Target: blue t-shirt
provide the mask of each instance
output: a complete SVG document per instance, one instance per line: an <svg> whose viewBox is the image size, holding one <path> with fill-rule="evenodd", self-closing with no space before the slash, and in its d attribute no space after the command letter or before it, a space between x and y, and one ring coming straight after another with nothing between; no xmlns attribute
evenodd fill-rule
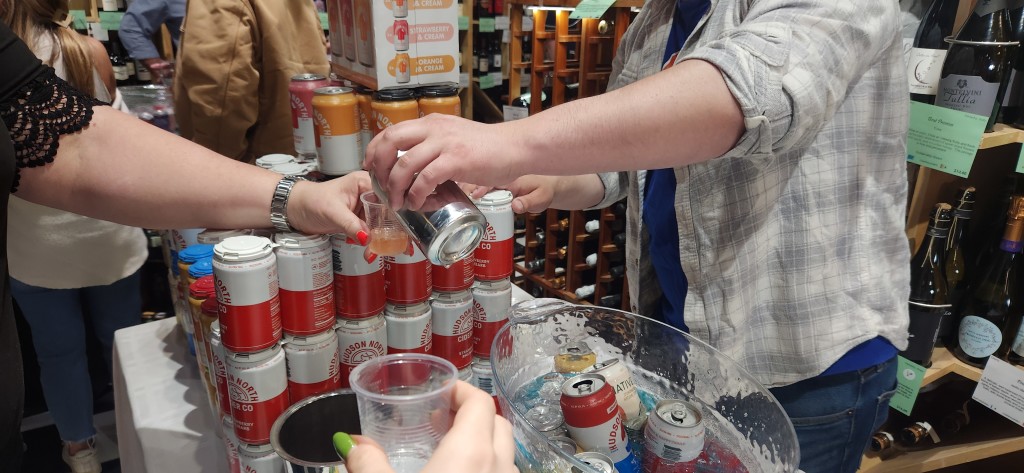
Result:
<svg viewBox="0 0 1024 473"><path fill-rule="evenodd" d="M648 230L651 261L663 292L658 315L664 322L688 332L683 313L683 308L688 286L687 279L679 261L679 233L674 204L676 183L674 169L649 170L646 176L643 207L643 221ZM851 349L819 376L838 374L857 370L885 362L896 355L897 349L886 339L879 336L864 342ZM710 6L709 0L676 0L676 7L663 61L666 65L682 47Z"/></svg>

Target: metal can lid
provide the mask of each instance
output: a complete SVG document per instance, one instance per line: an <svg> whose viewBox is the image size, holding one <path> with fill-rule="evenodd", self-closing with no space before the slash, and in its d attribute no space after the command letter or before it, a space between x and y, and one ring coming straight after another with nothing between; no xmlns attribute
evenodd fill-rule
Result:
<svg viewBox="0 0 1024 473"><path fill-rule="evenodd" d="M273 165L270 169L271 171L288 176L302 176L310 172L309 165L296 162L288 162Z"/></svg>
<svg viewBox="0 0 1024 473"><path fill-rule="evenodd" d="M216 258L226 261L242 261L260 258L273 253L273 246L269 238L250 235L244 235L227 238L213 247Z"/></svg>
<svg viewBox="0 0 1024 473"><path fill-rule="evenodd" d="M615 471L614 464L608 456L597 452L584 452L575 455L575 458L584 463L590 466L597 471L603 473L614 473ZM579 468L574 466L571 470L574 473L584 473Z"/></svg>
<svg viewBox="0 0 1024 473"><path fill-rule="evenodd" d="M204 298L208 298L214 295L215 289L214 277L211 274L198 279L189 285L189 295L195 299Z"/></svg>
<svg viewBox="0 0 1024 473"><path fill-rule="evenodd" d="M308 248L320 246L330 241L329 235L310 235L294 232L282 232L274 234L274 241L283 248Z"/></svg>
<svg viewBox="0 0 1024 473"><path fill-rule="evenodd" d="M238 447L240 451L244 451L247 453L262 456L265 454L272 453L274 450L271 444L258 444L240 443Z"/></svg>
<svg viewBox="0 0 1024 473"><path fill-rule="evenodd" d="M211 257L202 259L191 264L188 271L190 277L198 279L206 276L213 275L212 253Z"/></svg>
<svg viewBox="0 0 1024 473"><path fill-rule="evenodd" d="M657 403L654 410L659 418L670 425L680 427L691 427L699 425L702 421L702 417L698 408L691 403L677 399L666 399Z"/></svg>
<svg viewBox="0 0 1024 473"><path fill-rule="evenodd" d="M335 86L328 86L314 89L314 95L341 95L353 93L353 89L349 87Z"/></svg>
<svg viewBox="0 0 1024 473"><path fill-rule="evenodd" d="M178 257L179 261L187 264L191 264L202 259L212 257L214 253L213 248L214 245L204 244L195 244L187 247L180 251L179 250Z"/></svg>
<svg viewBox="0 0 1024 473"><path fill-rule="evenodd" d="M434 291L432 300L442 303L454 304L457 303L467 302L472 300L472 294L470 290L463 290L459 291Z"/></svg>
<svg viewBox="0 0 1024 473"><path fill-rule="evenodd" d="M427 257L432 263L442 265L450 265L472 255L484 235L486 227L486 219L477 211L470 211L460 203L447 204L447 212L436 211L431 218L441 215L451 216L451 219L444 222L436 222L434 226L439 229L438 233L434 236L425 252Z"/></svg>
<svg viewBox="0 0 1024 473"><path fill-rule="evenodd" d="M270 347L260 351L252 352L233 352L226 349L226 357L236 365L257 365L265 361L269 360L282 353L281 347L277 342L270 346Z"/></svg>
<svg viewBox="0 0 1024 473"><path fill-rule="evenodd" d="M269 169L276 165L291 162L297 162L295 157L287 154L269 154L257 158L255 162L257 166Z"/></svg>
<svg viewBox="0 0 1024 473"><path fill-rule="evenodd" d="M389 102L411 100L415 100L415 93L412 89L404 88L399 89L388 89L380 90L374 93L373 98L375 101L384 102Z"/></svg>
<svg viewBox="0 0 1024 473"><path fill-rule="evenodd" d="M564 418L559 408L549 405L541 404L527 411L525 417L530 424L539 431L546 432L554 430L561 426L564 422Z"/></svg>
<svg viewBox="0 0 1024 473"><path fill-rule="evenodd" d="M473 285L474 289L481 290L502 292L507 289L511 289L511 282L509 278L501 278L503 279L491 280L476 280Z"/></svg>
<svg viewBox="0 0 1024 473"><path fill-rule="evenodd" d="M585 373L594 372L598 372L614 365L615 365L621 361L616 358L606 360L597 362L593 366L589 367L584 370Z"/></svg>
<svg viewBox="0 0 1024 473"><path fill-rule="evenodd" d="M429 313L431 310L430 306L428 302L419 302L421 303L405 304L400 304L386 303L385 308L385 313L397 317L417 317Z"/></svg>
<svg viewBox="0 0 1024 473"><path fill-rule="evenodd" d="M458 95L458 84L454 83L443 83L445 84L440 84L422 87L418 89L420 96L430 98L450 97Z"/></svg>
<svg viewBox="0 0 1024 473"><path fill-rule="evenodd" d="M488 206L496 206L505 205L511 203L513 199L513 195L510 191L504 190L494 190L489 192L479 199L475 201L477 205Z"/></svg>
<svg viewBox="0 0 1024 473"><path fill-rule="evenodd" d="M458 370L458 376L460 380L467 382L472 382L474 375L473 371L471 366L467 366L463 368Z"/></svg>
<svg viewBox="0 0 1024 473"><path fill-rule="evenodd" d="M488 357L474 356L472 362L474 368L479 365L480 366L490 366L491 362Z"/></svg>
<svg viewBox="0 0 1024 473"><path fill-rule="evenodd" d="M219 338L221 331L220 325L218 320L215 320L211 322L210 326L210 330L211 334L215 335Z"/></svg>
<svg viewBox="0 0 1024 473"><path fill-rule="evenodd" d="M306 73L295 75L291 77L291 81L312 81L327 80L326 76L320 74Z"/></svg>
<svg viewBox="0 0 1024 473"><path fill-rule="evenodd" d="M571 397L583 397L591 395L597 392L607 384L605 378L599 374L589 373L575 376L565 381L562 385L562 394Z"/></svg>
<svg viewBox="0 0 1024 473"><path fill-rule="evenodd" d="M332 326L321 333L306 335L284 334L284 341L286 350L289 346L298 347L305 347L319 345L336 338L337 335Z"/></svg>
<svg viewBox="0 0 1024 473"><path fill-rule="evenodd" d="M578 446L574 440L568 437L562 436L548 437L548 441L553 444L566 454L574 456L576 455Z"/></svg>
<svg viewBox="0 0 1024 473"><path fill-rule="evenodd" d="M356 328L365 326L382 325L386 324L385 316L384 312L381 312L368 317L353 319L351 318L337 317L335 327L337 328Z"/></svg>
<svg viewBox="0 0 1024 473"><path fill-rule="evenodd" d="M585 341L578 340L567 343L559 348L559 354L568 355L577 355L575 356L590 354L594 352Z"/></svg>

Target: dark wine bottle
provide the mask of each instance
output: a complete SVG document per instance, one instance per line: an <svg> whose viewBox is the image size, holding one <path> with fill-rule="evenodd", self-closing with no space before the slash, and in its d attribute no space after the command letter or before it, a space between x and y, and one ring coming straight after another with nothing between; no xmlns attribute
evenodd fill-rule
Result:
<svg viewBox="0 0 1024 473"><path fill-rule="evenodd" d="M911 95L911 100L929 104L934 102L942 67L949 45L945 40L952 32L958 6L960 0L934 0L924 14L915 35L908 65L908 76Z"/></svg>
<svg viewBox="0 0 1024 473"><path fill-rule="evenodd" d="M1007 8L1007 0L978 0L972 13L952 41L942 67L935 105L988 117L986 131L992 131L999 109L1007 78L1019 44L1012 36Z"/></svg>
<svg viewBox="0 0 1024 473"><path fill-rule="evenodd" d="M1018 276L1021 259L1021 251L1024 247L1024 196L1013 196L1007 216L1007 222L999 248L977 274L977 278L971 285L959 311L958 336L958 345L954 352L959 359L973 366L984 367L990 355L1004 356L1019 331L1022 308L1020 280Z"/></svg>
<svg viewBox="0 0 1024 473"><path fill-rule="evenodd" d="M975 188L971 186L959 188L954 200L951 225L945 249L945 272L950 303L955 311L966 289L970 272L969 266L971 261L970 247L966 244L969 236L969 226L973 211L975 196ZM953 327L954 323L953 317L945 317L939 329L939 338L945 346L955 346L955 339Z"/></svg>
<svg viewBox="0 0 1024 473"><path fill-rule="evenodd" d="M116 31L109 31L108 52L113 69L116 85L119 87L130 85L131 78L129 74L129 69L127 65L125 51L120 41Z"/></svg>
<svg viewBox="0 0 1024 473"><path fill-rule="evenodd" d="M1024 66L1024 56L1020 52L1020 47L1012 62L1012 67L1007 78L1006 92L1004 94L1001 107L1001 117L999 121L1003 123L1014 124L1021 119L1020 113L1024 91L1024 74L1020 74ZM1011 37L1018 42L1024 41L1024 0L1010 0L1008 14L1011 25Z"/></svg>
<svg viewBox="0 0 1024 473"><path fill-rule="evenodd" d="M949 317L950 309L945 272L944 257L946 243L952 218L952 209L949 204L939 203L932 210L925 239L911 261L911 289L909 302L910 325L909 329L910 337L908 348L900 353L904 358L924 366L930 366L932 353L942 319Z"/></svg>
<svg viewBox="0 0 1024 473"><path fill-rule="evenodd" d="M599 305L603 307L612 308L620 308L622 302L622 298L621 294L613 294L600 297Z"/></svg>

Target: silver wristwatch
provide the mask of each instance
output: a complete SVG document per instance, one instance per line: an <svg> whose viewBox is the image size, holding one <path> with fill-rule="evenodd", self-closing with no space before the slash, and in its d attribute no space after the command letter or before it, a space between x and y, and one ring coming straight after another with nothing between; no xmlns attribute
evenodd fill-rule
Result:
<svg viewBox="0 0 1024 473"><path fill-rule="evenodd" d="M270 208L270 219L273 226L276 230L283 232L295 232L296 230L290 226L287 214L287 205L291 191L296 182L303 179L299 177L289 176L285 176L276 185Z"/></svg>

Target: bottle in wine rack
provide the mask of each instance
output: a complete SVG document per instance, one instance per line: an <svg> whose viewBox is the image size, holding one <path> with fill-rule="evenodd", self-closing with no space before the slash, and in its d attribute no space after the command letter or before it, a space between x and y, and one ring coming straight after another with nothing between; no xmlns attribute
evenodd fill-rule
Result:
<svg viewBox="0 0 1024 473"><path fill-rule="evenodd" d="M617 234L613 236L612 241L616 246L623 249L626 241L626 236L625 232Z"/></svg>
<svg viewBox="0 0 1024 473"><path fill-rule="evenodd" d="M538 244L539 245L543 245L545 242L545 232L543 231L539 231L535 234L535 238Z"/></svg>
<svg viewBox="0 0 1024 473"><path fill-rule="evenodd" d="M621 307L622 301L622 294L612 294L610 295L606 295L601 297L599 301L599 305L603 307L613 308L617 308Z"/></svg>
<svg viewBox="0 0 1024 473"><path fill-rule="evenodd" d="M967 286L969 273L969 262L972 258L967 240L969 236L969 225L972 217L975 198L975 187L965 186L958 190L953 206L952 220L945 250L945 273L947 284L948 299L954 311L958 307ZM950 347L955 346L954 323L954 317L944 317L939 329L939 339L942 344Z"/></svg>
<svg viewBox="0 0 1024 473"><path fill-rule="evenodd" d="M938 334L942 319L949 317L950 309L947 292L944 259L945 248L952 217L952 209L949 204L939 203L932 210L925 239L911 261L911 289L909 301L910 325L909 329L910 337L907 349L900 353L905 358L923 366L930 366L932 353Z"/></svg>
<svg viewBox="0 0 1024 473"><path fill-rule="evenodd" d="M584 226L585 231L590 234L597 233L600 228L600 224L599 220L595 219L586 222Z"/></svg>
<svg viewBox="0 0 1024 473"><path fill-rule="evenodd" d="M554 256L561 260L563 260L567 257L568 251L567 245L562 247L557 249Z"/></svg>
<svg viewBox="0 0 1024 473"><path fill-rule="evenodd" d="M895 437L890 433L886 431L878 431L872 435L869 447L869 451L882 454L893 450L895 446Z"/></svg>
<svg viewBox="0 0 1024 473"><path fill-rule="evenodd" d="M530 273L536 273L544 270L545 263L545 259L536 259L525 263L524 268Z"/></svg>
<svg viewBox="0 0 1024 473"><path fill-rule="evenodd" d="M952 32L957 11L959 0L934 0L924 14L915 35L908 65L908 76L911 95L911 100L929 104L934 102L942 67L949 45L945 40Z"/></svg>
<svg viewBox="0 0 1024 473"><path fill-rule="evenodd" d="M525 253L525 246L520 243L516 242L514 243L513 254L513 258L517 258L523 256Z"/></svg>
<svg viewBox="0 0 1024 473"><path fill-rule="evenodd" d="M621 216L625 215L627 208L625 201L619 201L611 206L611 210L613 214L617 216Z"/></svg>
<svg viewBox="0 0 1024 473"><path fill-rule="evenodd" d="M595 289L595 284L588 284L590 285L585 285L578 288L574 291L577 297L581 299L588 299L594 295Z"/></svg>
<svg viewBox="0 0 1024 473"><path fill-rule="evenodd" d="M565 276L559 276L554 278L549 281L552 286L553 287L557 289L561 289L565 287Z"/></svg>
<svg viewBox="0 0 1024 473"><path fill-rule="evenodd" d="M1000 122L1016 125L1017 121L1021 119L1020 108L1024 99L1024 70L1024 55L1020 54L1019 50L1015 58L1007 80L1006 90L1002 101ZM1012 0L1008 13L1012 38L1019 42L1024 40L1024 3L1019 0Z"/></svg>
<svg viewBox="0 0 1024 473"><path fill-rule="evenodd" d="M618 265L610 268L609 273L613 280L618 280L622 278L625 273L625 265Z"/></svg>
<svg viewBox="0 0 1024 473"><path fill-rule="evenodd" d="M598 258L597 253L592 253L588 255L587 255L585 259L585 263L588 267L592 268L596 266Z"/></svg>
<svg viewBox="0 0 1024 473"><path fill-rule="evenodd" d="M568 229L570 224L569 218L566 217L561 219L556 223L556 227L558 231L564 231Z"/></svg>

